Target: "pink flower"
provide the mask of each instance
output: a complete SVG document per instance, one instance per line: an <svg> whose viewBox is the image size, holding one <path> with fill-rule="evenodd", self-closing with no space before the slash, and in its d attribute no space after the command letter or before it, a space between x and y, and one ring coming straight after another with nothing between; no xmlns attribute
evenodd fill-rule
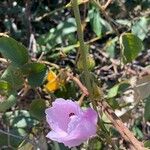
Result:
<svg viewBox="0 0 150 150"><path fill-rule="evenodd" d="M70 100L65 100L61 98L57 99L52 103L52 107L47 109L46 108L45 114L46 112L46 119L52 130L48 133L46 137L52 140L62 143L67 146L70 147L78 146L79 145L91 137L96 135L97 114L96 111L90 108L89 108L86 110L82 110L78 104L77 103Z"/></svg>

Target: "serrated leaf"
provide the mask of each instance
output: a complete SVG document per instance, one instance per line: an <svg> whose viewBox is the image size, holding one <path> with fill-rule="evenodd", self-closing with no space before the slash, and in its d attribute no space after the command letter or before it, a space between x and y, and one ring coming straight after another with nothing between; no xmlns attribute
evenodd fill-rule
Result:
<svg viewBox="0 0 150 150"><path fill-rule="evenodd" d="M36 99L34 100L33 100L30 106L30 110L29 111L32 116L39 120L43 119L45 117L45 113L46 105L45 100L40 99Z"/></svg>
<svg viewBox="0 0 150 150"><path fill-rule="evenodd" d="M121 35L120 39L120 43L122 47L123 62L126 63L132 62L138 55L140 51L141 52L143 48L143 46L142 41L135 35L131 33L125 33Z"/></svg>
<svg viewBox="0 0 150 150"><path fill-rule="evenodd" d="M43 82L46 74L47 69L46 65L39 63L29 63L25 65L24 66L22 69L23 73L27 74L28 81L29 83L32 87L36 87L42 85Z"/></svg>
<svg viewBox="0 0 150 150"><path fill-rule="evenodd" d="M11 61L13 65L19 66L19 67L28 62L28 53L27 49L23 45L12 38L10 37L1 37L0 40L0 51L2 54L6 59L10 59L10 61Z"/></svg>

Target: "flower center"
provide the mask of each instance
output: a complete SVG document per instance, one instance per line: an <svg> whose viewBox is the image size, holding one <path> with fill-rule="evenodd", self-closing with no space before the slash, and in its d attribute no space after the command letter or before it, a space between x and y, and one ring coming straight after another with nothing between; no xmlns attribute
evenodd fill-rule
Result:
<svg viewBox="0 0 150 150"><path fill-rule="evenodd" d="M72 116L75 115L72 111L69 115L70 118Z"/></svg>

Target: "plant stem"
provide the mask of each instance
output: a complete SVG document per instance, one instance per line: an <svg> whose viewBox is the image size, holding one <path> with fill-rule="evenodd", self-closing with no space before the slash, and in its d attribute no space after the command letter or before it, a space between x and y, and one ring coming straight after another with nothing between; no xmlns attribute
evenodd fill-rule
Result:
<svg viewBox="0 0 150 150"><path fill-rule="evenodd" d="M89 93L89 96L91 99L92 104L94 109L97 110L96 104L94 99L92 98L93 92L92 94L93 88L92 90L91 76L89 70L88 72L87 61L87 57L89 54L85 46L84 38L83 29L82 27L80 14L79 10L78 1L76 0L72 0L71 2L73 9L74 13L77 26L77 33L79 41L80 48L79 46L79 52L81 60L84 70L83 70L85 77L85 83Z"/></svg>
<svg viewBox="0 0 150 150"><path fill-rule="evenodd" d="M86 72L85 75L86 85L89 92L90 92L91 87L90 83L89 72L87 68L87 57L88 53L85 46L84 39L83 31L80 17L79 7L77 1L78 0L72 0L71 2L73 9L76 21L77 27L77 33L79 41L80 48L79 51L80 56L82 59L82 63L84 68L84 72Z"/></svg>
<svg viewBox="0 0 150 150"><path fill-rule="evenodd" d="M80 47L80 51L79 51L82 58L83 56L83 59L84 63L83 63L86 71L87 69L86 60L87 62L86 57L87 56L85 47L84 38L82 26L81 22L79 9L78 5L77 0L72 0L71 2L72 4L75 17L77 26L77 31Z"/></svg>

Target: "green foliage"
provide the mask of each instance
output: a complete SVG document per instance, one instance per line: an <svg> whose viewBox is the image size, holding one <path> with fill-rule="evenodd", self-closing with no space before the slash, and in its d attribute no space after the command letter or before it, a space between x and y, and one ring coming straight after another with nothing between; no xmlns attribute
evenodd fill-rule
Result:
<svg viewBox="0 0 150 150"><path fill-rule="evenodd" d="M59 23L61 24L58 24L56 28L52 28L49 32L43 35L42 35L38 38L39 50L46 51L48 52L49 51L57 45L62 43L63 39L65 38L76 31L76 26L74 18L70 18L65 21Z"/></svg>
<svg viewBox="0 0 150 150"><path fill-rule="evenodd" d="M26 74L27 74L28 81L29 83L32 87L36 87L42 85L43 82L46 74L47 69L46 65L40 63L36 63L36 62L34 63L29 63L23 66L22 71Z"/></svg>
<svg viewBox="0 0 150 150"><path fill-rule="evenodd" d="M33 127L39 123L39 122L32 117L31 116L29 112L25 110L15 110L17 111L6 112L3 116L3 120L4 118L5 123L11 127L16 128L21 128L28 129L32 127Z"/></svg>
<svg viewBox="0 0 150 150"><path fill-rule="evenodd" d="M76 96L77 89L75 85L74 86L73 82L69 82L71 83L66 83L64 87L63 87L59 90L55 92L55 94L57 97L61 97L65 99L67 98L74 99Z"/></svg>
<svg viewBox="0 0 150 150"><path fill-rule="evenodd" d="M149 31L147 30L150 26L150 18L146 17L141 17L143 18L139 18L141 19L139 20L133 24L132 29L132 33L138 36L142 41L146 38Z"/></svg>
<svg viewBox="0 0 150 150"><path fill-rule="evenodd" d="M17 100L16 96L12 94L13 95L9 95L6 99L4 98L0 104L0 112L4 112L9 109L16 104Z"/></svg>
<svg viewBox="0 0 150 150"><path fill-rule="evenodd" d="M12 134L20 137L28 137L29 135L28 130L29 132L29 129L33 127L39 123L39 122L32 117L30 115L28 111L24 110L17 110L15 111L7 112L3 114L3 120L6 125L9 125L10 129L11 127L10 132ZM25 140L18 138L17 138L13 136L10 136L10 138L5 134L0 134L0 138L3 140L0 140L0 146L7 145L8 140L10 139L10 145L16 148Z"/></svg>
<svg viewBox="0 0 150 150"><path fill-rule="evenodd" d="M17 148L23 140L16 138L12 136L9 136L5 134L1 133L0 136L1 140L0 141L0 147L4 147L3 146L8 144L8 140L9 142L9 143L12 147ZM17 136L24 136L25 137L27 135L24 129L18 128L20 129L16 128L12 128L14 129L10 129L9 133Z"/></svg>
<svg viewBox="0 0 150 150"><path fill-rule="evenodd" d="M9 82L2 80L0 80L0 90L1 94L7 92L11 90L11 84L10 86Z"/></svg>
<svg viewBox="0 0 150 150"><path fill-rule="evenodd" d="M37 149L69 150L69 148L60 143L53 141L48 141L45 136L49 130L49 126L45 122L45 110L47 105L51 106L51 103L58 97L78 101L83 93L82 84L87 87L91 85L89 89L90 96L85 96L81 106L85 107L93 105L93 101L98 102L102 99L108 103L113 111L120 111L122 120L126 123L130 119L128 125L137 138L142 141L147 139L148 134L146 129L149 128L148 122L150 121L150 102L149 98L150 94L150 83L149 75L143 77L143 74L149 74L149 49L150 25L149 8L150 0L137 0L113 1L104 9L106 2L96 1L78 0L80 11L82 26L84 33L84 41L87 46L87 63L88 71L84 71L83 57L80 56L80 45L77 36L77 28L72 9L71 2L59 0L27 1L12 0L10 1L1 0L0 19L1 27L0 32L0 128L0 149L17 149L21 150L32 149ZM112 149L129 149L124 143L117 130L113 125L105 113L100 109L101 118L100 119L100 125L97 129L97 136L75 148L76 150L85 149L89 150ZM56 72L57 90L49 93L45 89L47 74L47 69ZM71 78L65 74L70 72L82 82L81 87ZM13 136L28 138L32 141L34 138L37 143L36 147L27 141ZM128 82L133 75L140 77L133 85ZM125 100L125 96L131 100L130 94L135 98L131 103ZM150 147L150 140L145 141L145 147ZM13 135L8 136L7 134L1 133L1 129ZM89 83L86 79L88 73ZM124 61L124 66L120 61ZM98 2L98 5L92 2ZM104 11L100 11L103 7ZM130 93L130 90L134 93ZM144 115L140 112L144 112Z"/></svg>
<svg viewBox="0 0 150 150"><path fill-rule="evenodd" d="M105 32L110 31L112 31L111 27L107 21L102 18L100 12L98 8L97 8L93 5L91 5L91 8L89 10L88 15L91 27L95 34L100 37L104 35L102 34L105 34Z"/></svg>
<svg viewBox="0 0 150 150"><path fill-rule="evenodd" d="M105 48L107 53L108 53L111 58L114 58L116 54L116 50L115 52L116 48L116 43L118 40L117 36L116 38L110 40L106 43L106 47Z"/></svg>
<svg viewBox="0 0 150 150"><path fill-rule="evenodd" d="M11 65L9 66L8 67L4 72L1 77L1 79L7 81L11 86L12 91L16 91L22 87L24 82L23 74L22 73L20 69Z"/></svg>
<svg viewBox="0 0 150 150"><path fill-rule="evenodd" d="M109 90L107 96L107 98L112 98L118 96L116 95L122 92L126 90L125 89L129 86L129 83L125 82L121 82L115 85L110 89Z"/></svg>
<svg viewBox="0 0 150 150"><path fill-rule="evenodd" d="M120 38L120 43L122 47L123 61L125 63L131 62L138 56L139 52L143 49L143 45L141 40L138 37L131 33L124 33Z"/></svg>
<svg viewBox="0 0 150 150"><path fill-rule="evenodd" d="M29 57L28 54L27 49L21 44L12 38L8 37L1 37L0 40L0 51L3 55L5 57L11 61L13 65L19 66L19 67L28 62Z"/></svg>
<svg viewBox="0 0 150 150"><path fill-rule="evenodd" d="M45 100L40 99L36 99L34 100L33 100L30 106L30 112L31 116L35 117L36 119L41 120L45 118L45 113L46 105Z"/></svg>

